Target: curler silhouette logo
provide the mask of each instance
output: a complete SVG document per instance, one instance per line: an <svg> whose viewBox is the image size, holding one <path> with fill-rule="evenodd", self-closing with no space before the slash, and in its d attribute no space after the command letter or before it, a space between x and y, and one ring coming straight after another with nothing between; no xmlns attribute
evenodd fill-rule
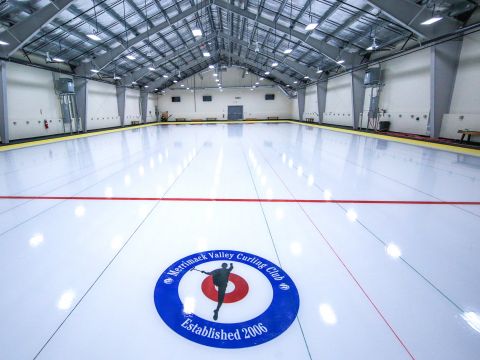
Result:
<svg viewBox="0 0 480 360"><path fill-rule="evenodd" d="M158 279L154 293L155 306L159 315L168 326L178 334L196 343L219 348L240 348L258 345L272 340L288 329L297 315L299 307L299 294L292 280L280 267L261 257L248 253L229 250L214 250L193 254L179 260L167 268Z"/></svg>

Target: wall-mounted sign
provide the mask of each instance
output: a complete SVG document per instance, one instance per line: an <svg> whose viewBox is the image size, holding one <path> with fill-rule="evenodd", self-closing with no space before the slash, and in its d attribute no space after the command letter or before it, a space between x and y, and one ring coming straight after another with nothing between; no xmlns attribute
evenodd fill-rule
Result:
<svg viewBox="0 0 480 360"><path fill-rule="evenodd" d="M221 348L240 348L258 345L269 341L286 331L295 319L299 308L299 296L295 285L290 277L277 265L259 256L243 252L228 250L213 250L190 255L174 263L164 271L157 282L154 293L155 306L161 318L176 333L190 340L204 345Z"/></svg>

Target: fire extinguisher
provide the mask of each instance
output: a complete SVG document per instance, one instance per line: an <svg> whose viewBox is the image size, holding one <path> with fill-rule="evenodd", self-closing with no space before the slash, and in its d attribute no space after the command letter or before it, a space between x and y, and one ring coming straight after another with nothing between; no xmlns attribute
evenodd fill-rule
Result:
<svg viewBox="0 0 480 360"><path fill-rule="evenodd" d="M44 125L45 129L48 129L49 127L48 121L45 119L44 121Z"/></svg>

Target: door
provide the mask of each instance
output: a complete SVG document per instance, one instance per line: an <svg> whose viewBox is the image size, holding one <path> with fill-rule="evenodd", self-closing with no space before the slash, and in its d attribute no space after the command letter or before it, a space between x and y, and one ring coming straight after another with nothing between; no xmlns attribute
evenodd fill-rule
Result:
<svg viewBox="0 0 480 360"><path fill-rule="evenodd" d="M242 120L243 118L243 106L228 106L228 120Z"/></svg>

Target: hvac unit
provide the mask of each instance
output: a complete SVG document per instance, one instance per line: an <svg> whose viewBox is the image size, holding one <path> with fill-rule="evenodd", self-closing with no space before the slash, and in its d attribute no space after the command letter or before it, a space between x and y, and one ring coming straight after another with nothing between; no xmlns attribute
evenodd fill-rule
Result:
<svg viewBox="0 0 480 360"><path fill-rule="evenodd" d="M380 85L381 77L381 70L380 66L375 68L371 68L366 71L364 79L364 85L367 86L375 86Z"/></svg>
<svg viewBox="0 0 480 360"><path fill-rule="evenodd" d="M60 78L55 81L55 89L57 93L62 94L74 94L75 92L73 80L69 78Z"/></svg>

